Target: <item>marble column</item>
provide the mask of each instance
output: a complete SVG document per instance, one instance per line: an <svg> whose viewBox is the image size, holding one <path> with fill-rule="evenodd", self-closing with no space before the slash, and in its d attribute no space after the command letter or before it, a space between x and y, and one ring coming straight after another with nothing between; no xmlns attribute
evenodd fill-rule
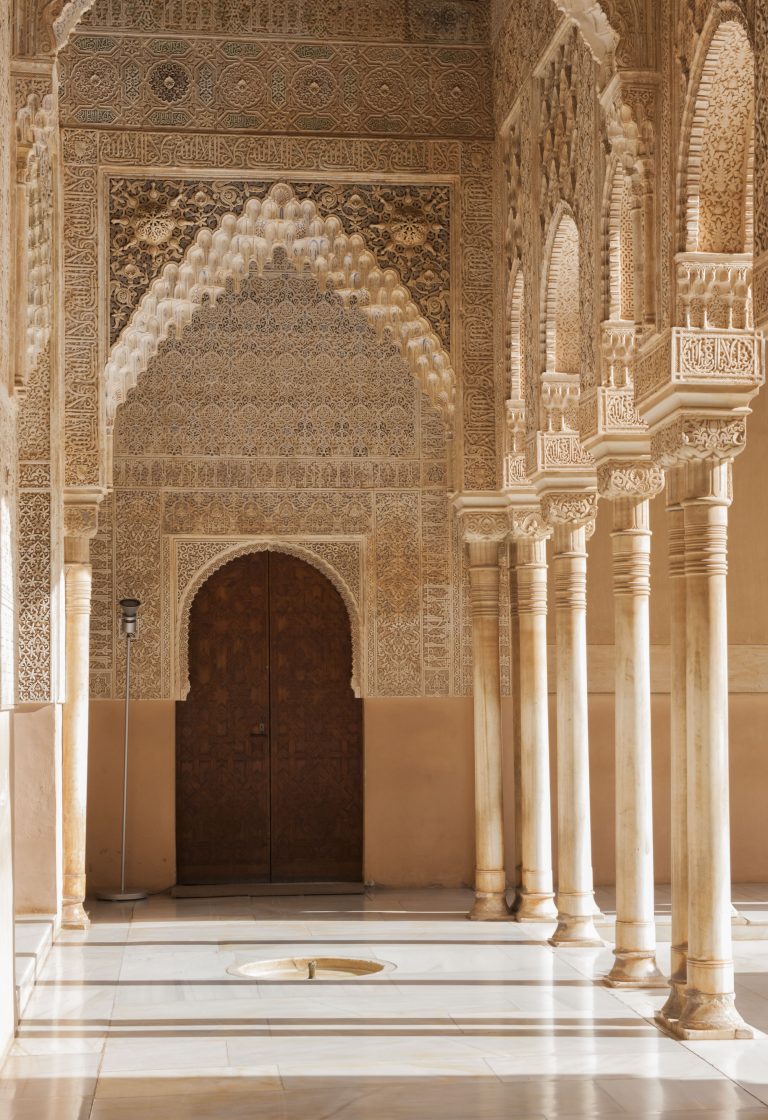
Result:
<svg viewBox="0 0 768 1120"><path fill-rule="evenodd" d="M511 540L509 547L510 667L511 729L507 729L506 741L510 744L505 752L508 759L510 745L513 765L514 787L514 872L512 879L514 898L511 908L516 915L520 903L522 888L522 823L521 732L521 694L520 625L518 605L518 585L516 567L516 544Z"/></svg>
<svg viewBox="0 0 768 1120"><path fill-rule="evenodd" d="M664 482L661 469L645 462L606 465L597 472L600 491L613 505L613 530L612 535L615 650L615 793L616 815L616 916L614 962L605 983L617 987L665 986L665 982L656 964L653 851L650 647L649 612L650 582L650 554L649 499L660 491Z"/></svg>
<svg viewBox="0 0 768 1120"><path fill-rule="evenodd" d="M63 836L63 880L62 927L72 929L87 929L90 922L84 908L86 881L85 864L89 705L89 642L91 599L91 566L89 560L90 539L96 531L97 506L75 507L67 504L65 497L65 673L66 694L63 709L62 798Z"/></svg>
<svg viewBox="0 0 768 1120"><path fill-rule="evenodd" d="M519 535L516 542L517 602L519 633L519 665L521 778L520 782L522 881L516 916L519 921L554 921L557 917L554 899L552 867L547 662L547 575L546 540L549 532L534 514L526 523L527 535Z"/></svg>
<svg viewBox="0 0 768 1120"><path fill-rule="evenodd" d="M464 527L469 576L473 658L476 865L475 878L475 902L469 915L472 920L508 920L512 917L507 903L503 835L501 705L499 646L499 587L500 579L499 548L507 530L497 531L494 518L477 517Z"/></svg>
<svg viewBox="0 0 768 1120"><path fill-rule="evenodd" d="M558 882L556 898L558 927L549 942L553 945L599 946L603 944L596 931L591 846L589 779L586 597L587 531L593 529L597 497L593 494L546 495L541 502L545 519L554 529L553 561L555 585L557 688Z"/></svg>
<svg viewBox="0 0 768 1120"><path fill-rule="evenodd" d="M682 500L685 536L687 686L686 725L687 741L688 953L685 998L675 1032L684 1039L752 1037L735 1007L731 925L728 730L728 693L726 581L727 565L727 512L731 499L731 460L697 459L687 462L685 492Z"/></svg>
<svg viewBox="0 0 768 1120"><path fill-rule="evenodd" d="M687 784L686 701L686 599L684 521L682 498L685 481L685 466L675 466L666 471L667 497L668 566L670 581L670 657L671 663L670 698L671 802L671 967L669 996L656 1018L667 1029L680 1018L687 981L688 919Z"/></svg>

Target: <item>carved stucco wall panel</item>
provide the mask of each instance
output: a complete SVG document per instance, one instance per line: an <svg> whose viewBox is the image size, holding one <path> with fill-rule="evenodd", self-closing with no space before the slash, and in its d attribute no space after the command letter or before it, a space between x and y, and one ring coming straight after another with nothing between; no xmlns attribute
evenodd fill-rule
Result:
<svg viewBox="0 0 768 1120"><path fill-rule="evenodd" d="M269 180L195 179L131 179L120 177L108 180L110 234L110 343L114 342L136 307L139 298L167 262L180 260L200 228L216 229L224 214L241 212L249 198L265 198L272 184ZM346 233L362 233L381 267L394 267L445 346L450 344L450 185L340 184L295 181L291 184L298 198L316 201L321 216L337 215Z"/></svg>
<svg viewBox="0 0 768 1120"><path fill-rule="evenodd" d="M310 549L342 578L360 618L359 686L369 695L443 694L461 690L466 675L452 679L455 600L446 487L446 434L442 421L419 389L395 347L377 339L374 331L330 294L322 294L313 278L275 268L201 309L180 338L168 340L118 412L115 428L115 491L102 508L98 535L93 545L94 607L92 630L93 695L119 695L124 671L122 650L116 636L115 599L133 593L142 600L141 656L137 660L136 695L144 697L180 695L185 678L183 590L203 568L232 547L298 547Z"/></svg>
<svg viewBox="0 0 768 1120"><path fill-rule="evenodd" d="M485 47L317 42L294 43L272 39L169 38L158 35L149 40L116 32L73 36L61 58L62 123L70 125L105 125L111 128L195 128L232 131L389 135L490 136L490 57Z"/></svg>
<svg viewBox="0 0 768 1120"><path fill-rule="evenodd" d="M96 0L80 21L80 29L109 28L132 28L146 32L193 32L250 36L301 37L403 42L426 40L484 42L488 34L489 16L487 5L476 0L389 0L385 21L379 9L355 0L269 0L256 4L234 4L209 0L164 0L149 4L128 0Z"/></svg>
<svg viewBox="0 0 768 1120"><path fill-rule="evenodd" d="M100 240L108 235L98 229L99 181L106 190L106 180L98 168L123 167L130 179L132 168L151 168L154 179L164 179L163 167L198 168L205 181L221 179L211 169L240 171L254 165L274 174L328 172L324 185L310 184L319 197L360 194L359 177L365 174L368 185L378 172L403 178L436 175L454 176L453 212L458 211L458 241L463 246L460 269L452 262L449 313L445 314L443 234L435 228L445 205L441 193L432 194L426 204L418 178L409 180L414 201L427 206L429 251L409 251L406 245L392 249L411 271L415 290L436 327L452 332L451 358L463 387L463 442L470 450L463 467L465 488L492 488L496 483L492 313L493 288L491 223L492 145L480 142L304 138L64 130L62 136L65 170L65 225L69 262L66 279L73 290L67 301L67 478L70 485L94 485L103 478L104 464L96 449L100 427L100 409L94 339L100 339L100 354L105 361L107 341L94 296ZM381 185L374 203L385 211L379 238L392 242L391 227L405 217L401 203L387 212L387 205L404 194ZM462 302L466 318L459 333L454 309ZM177 186L181 193L189 183L181 179ZM401 226L401 236L407 236L406 223ZM345 187L338 182L348 175Z"/></svg>

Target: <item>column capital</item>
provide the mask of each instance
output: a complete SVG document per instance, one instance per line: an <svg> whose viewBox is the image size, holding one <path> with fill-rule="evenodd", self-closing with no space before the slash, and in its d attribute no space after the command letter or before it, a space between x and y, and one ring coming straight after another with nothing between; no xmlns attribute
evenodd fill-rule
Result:
<svg viewBox="0 0 768 1120"><path fill-rule="evenodd" d="M593 525L597 511L597 493L593 491L582 492L572 491L549 493L543 496L541 502L542 512L545 522L553 528L564 525L574 529L585 527L589 529Z"/></svg>
<svg viewBox="0 0 768 1120"><path fill-rule="evenodd" d="M654 433L651 442L651 453L654 460L667 467L684 462L705 459L731 459L743 450L746 442L746 422L748 409L739 415L731 414L719 417L684 414L675 418L672 422Z"/></svg>
<svg viewBox="0 0 768 1120"><path fill-rule="evenodd" d="M662 468L651 462L644 461L626 462L619 460L611 460L598 467L597 478L598 492L600 496L611 500L626 499L638 499L643 500L652 498L660 492L664 485L664 473Z"/></svg>
<svg viewBox="0 0 768 1120"><path fill-rule="evenodd" d="M460 529L463 542L467 544L501 544L507 539L509 532L508 518L505 512L480 509L475 511L466 510L460 511Z"/></svg>
<svg viewBox="0 0 768 1120"><path fill-rule="evenodd" d="M545 541L552 534L552 527L545 521L540 505L528 507L514 508L509 510L509 529L513 541Z"/></svg>
<svg viewBox="0 0 768 1120"><path fill-rule="evenodd" d="M89 542L96 534L98 527L98 513L100 504L103 498L103 491L86 489L69 489L64 491L64 542L66 563L87 563L89 559Z"/></svg>

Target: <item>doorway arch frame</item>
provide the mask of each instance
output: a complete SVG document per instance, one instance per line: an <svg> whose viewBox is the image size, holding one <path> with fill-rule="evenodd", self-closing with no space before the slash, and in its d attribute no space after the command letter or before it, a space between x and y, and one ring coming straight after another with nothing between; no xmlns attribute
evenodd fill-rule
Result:
<svg viewBox="0 0 768 1120"><path fill-rule="evenodd" d="M313 550L313 546L322 543L305 540L298 541L272 537L255 537L230 542L205 539L205 543L222 545L220 551L203 561L192 577L183 588L177 588L177 603L172 633L173 643L171 651L173 674L173 698L178 701L186 699L190 691L189 668L189 632L192 606L198 593L210 577L231 561L242 556L262 552L282 552L308 563L324 575L340 595L345 606L350 626L352 653L352 674L350 683L356 699L366 695L365 680L366 660L362 653L365 648L362 604L358 605L348 583L334 565ZM364 580L360 579L361 597L364 589ZM347 540L337 543L362 543ZM323 544L336 543L323 540Z"/></svg>

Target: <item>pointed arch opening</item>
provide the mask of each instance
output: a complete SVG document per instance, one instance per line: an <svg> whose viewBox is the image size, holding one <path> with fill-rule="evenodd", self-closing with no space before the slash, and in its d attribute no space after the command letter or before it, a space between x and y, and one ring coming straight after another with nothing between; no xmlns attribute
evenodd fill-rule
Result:
<svg viewBox="0 0 768 1120"><path fill-rule="evenodd" d="M190 694L176 706L176 817L177 881L182 884L271 882L361 882L363 869L363 706L350 687L353 655L351 618L342 594L315 559L265 544L213 563L191 599L189 638Z"/></svg>
<svg viewBox="0 0 768 1120"><path fill-rule="evenodd" d="M578 432L578 403L581 361L581 333L579 291L579 234L572 212L564 203L558 208L551 222L546 244L545 265L542 277L542 346L543 372L541 378L538 423L539 430L546 432Z"/></svg>
<svg viewBox="0 0 768 1120"><path fill-rule="evenodd" d="M734 254L752 252L752 189L754 154L754 56L746 28L738 19L724 19L707 35L702 36L703 44L709 44L694 74L699 74L688 110L687 147L684 160L685 248L687 252Z"/></svg>

